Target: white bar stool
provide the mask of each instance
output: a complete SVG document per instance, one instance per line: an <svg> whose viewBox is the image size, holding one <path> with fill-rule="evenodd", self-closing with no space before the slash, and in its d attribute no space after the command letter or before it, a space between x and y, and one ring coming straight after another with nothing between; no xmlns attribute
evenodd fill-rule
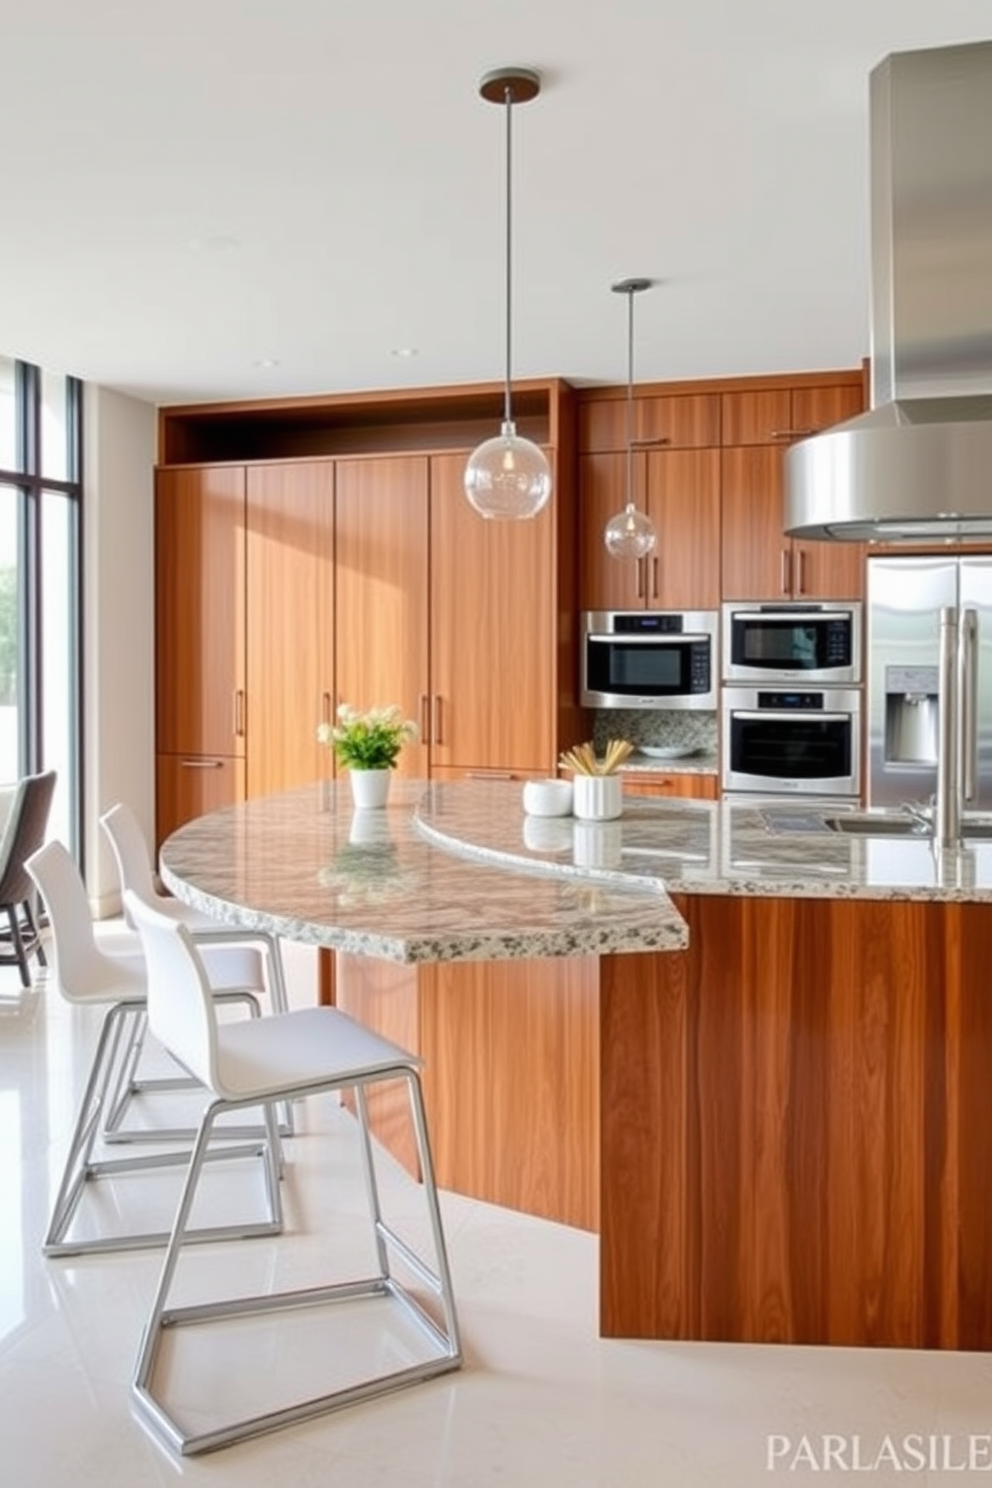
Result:
<svg viewBox="0 0 992 1488"><path fill-rule="evenodd" d="M93 1158L103 1119L112 1108L119 1118L128 1103L122 1092L125 1069L133 1089L152 1094L195 1086L188 1073L137 1081L134 1077L136 1060L144 1039L147 1003L147 978L143 953L109 955L97 946L85 887L74 862L61 842L51 841L28 859L26 868L46 903L54 945L53 975L61 995L71 1004L107 1007L79 1108L43 1245L44 1255L59 1256L128 1250L166 1244L168 1231L109 1232L104 1223L99 1234L84 1239L69 1233L86 1188L90 1182L187 1163L195 1128L158 1125L123 1134L131 1140L160 1144L185 1142L184 1150L108 1159ZM268 1152L257 1124L252 1128L223 1128L224 1144L218 1143L216 1157L262 1156ZM257 986L263 974L254 951L237 951L233 960L225 949L210 958L220 980L232 969L249 973ZM259 1016L259 1003L251 986L220 985L208 981L210 999L246 1006L253 1019ZM264 1223L218 1226L197 1231L197 1238L231 1238L274 1233L274 1226L269 1218ZM251 1145L234 1146L233 1139L254 1135Z"/></svg>
<svg viewBox="0 0 992 1488"><path fill-rule="evenodd" d="M332 1007L315 1007L238 1023L218 1022L203 964L187 928L126 892L127 909L142 937L148 969L148 1016L153 1035L204 1084L212 1097L206 1105L135 1369L133 1391L137 1407L168 1445L183 1456L207 1451L459 1368L462 1362L453 1293L436 1190L417 1059ZM279 1100L344 1089L354 1090L359 1139L377 1264L371 1275L344 1282L172 1307L169 1300L203 1166L221 1113L263 1103L275 1144L274 1106ZM218 1326L217 1320L349 1301L374 1297L416 1323L416 1335L422 1342L422 1357L267 1411L208 1427L183 1425L158 1385L156 1368L165 1334L179 1327ZM388 1079L406 1082L434 1257L417 1253L383 1218L366 1110L365 1088ZM433 1297L435 1314L396 1276L395 1260ZM273 1168L268 1185L273 1223L281 1221L281 1197ZM347 1355L354 1334L346 1334L338 1355Z"/></svg>

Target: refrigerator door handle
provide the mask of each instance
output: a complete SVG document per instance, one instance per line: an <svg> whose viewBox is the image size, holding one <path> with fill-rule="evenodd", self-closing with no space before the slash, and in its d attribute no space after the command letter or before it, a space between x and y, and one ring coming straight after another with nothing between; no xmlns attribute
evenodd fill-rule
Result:
<svg viewBox="0 0 992 1488"><path fill-rule="evenodd" d="M961 792L963 802L970 803L975 800L977 788L977 695L978 673L978 610L968 607L963 610L960 625L958 658L959 666L959 699L960 717L959 732Z"/></svg>

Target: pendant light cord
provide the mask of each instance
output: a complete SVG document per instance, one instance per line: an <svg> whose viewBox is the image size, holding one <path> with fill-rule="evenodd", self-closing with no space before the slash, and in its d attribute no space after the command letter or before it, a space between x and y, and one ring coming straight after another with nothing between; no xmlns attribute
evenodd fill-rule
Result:
<svg viewBox="0 0 992 1488"><path fill-rule="evenodd" d="M512 231L512 111L513 94L512 88L508 82L505 91L506 127L506 163L505 178L506 198L505 209L506 229L505 252L505 297L506 307L505 346L505 362L504 423L512 424L511 395L511 354L512 350L511 335L512 274L511 253Z"/></svg>
<svg viewBox="0 0 992 1488"><path fill-rule="evenodd" d="M633 496L633 447L634 425L633 387L634 379L634 288L627 288L628 304L628 374L626 424L626 441L627 449L626 466L627 506L628 510L634 505Z"/></svg>

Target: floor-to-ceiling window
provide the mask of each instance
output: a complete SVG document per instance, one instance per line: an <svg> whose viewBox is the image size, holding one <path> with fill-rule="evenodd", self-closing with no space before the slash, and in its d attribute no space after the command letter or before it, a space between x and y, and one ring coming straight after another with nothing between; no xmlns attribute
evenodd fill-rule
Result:
<svg viewBox="0 0 992 1488"><path fill-rule="evenodd" d="M59 778L49 828L77 854L81 849L81 769L80 630L81 384L77 379L46 371L26 362L0 356L0 783L40 769L55 768Z"/></svg>

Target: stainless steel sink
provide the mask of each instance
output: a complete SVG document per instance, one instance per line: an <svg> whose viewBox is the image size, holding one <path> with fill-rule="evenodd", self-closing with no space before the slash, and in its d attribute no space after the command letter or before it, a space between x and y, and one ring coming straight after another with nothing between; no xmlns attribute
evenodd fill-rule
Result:
<svg viewBox="0 0 992 1488"><path fill-rule="evenodd" d="M872 836L898 836L928 838L930 834L923 824L907 816L891 816L856 813L852 812L841 816L825 818L826 825L832 830L844 834Z"/></svg>
<svg viewBox="0 0 992 1488"><path fill-rule="evenodd" d="M925 824L905 814L892 815L853 812L833 817L824 817L825 824L833 831L847 835L886 837L913 837L929 840L933 834ZM961 825L961 840L992 840L992 820L972 821L964 820Z"/></svg>

